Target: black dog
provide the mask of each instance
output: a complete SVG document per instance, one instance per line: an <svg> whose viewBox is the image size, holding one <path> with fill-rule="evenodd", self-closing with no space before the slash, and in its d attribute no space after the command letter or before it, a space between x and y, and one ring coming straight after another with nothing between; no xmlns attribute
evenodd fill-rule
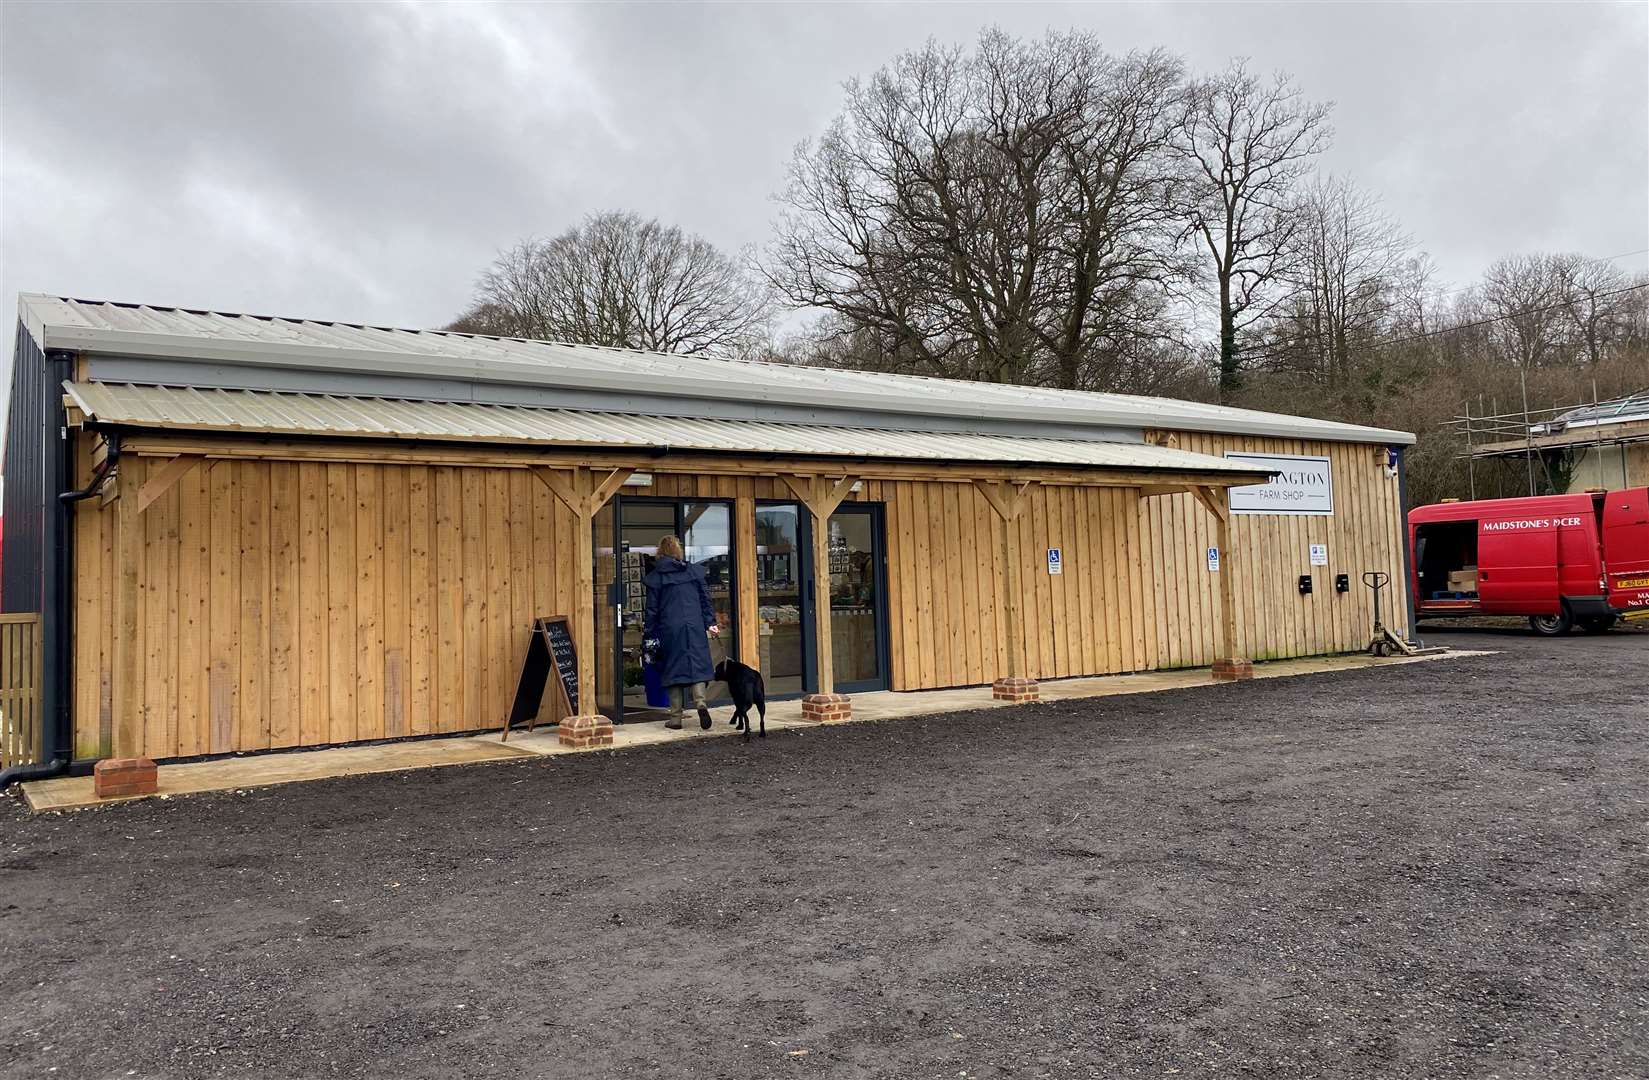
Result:
<svg viewBox="0 0 1649 1080"><path fill-rule="evenodd" d="M740 662L728 659L720 661L715 667L714 678L725 683L735 704L735 714L729 722L744 732L745 741L750 737L749 711L753 705L759 713L760 736L765 738L765 685L763 677L759 671Z"/></svg>

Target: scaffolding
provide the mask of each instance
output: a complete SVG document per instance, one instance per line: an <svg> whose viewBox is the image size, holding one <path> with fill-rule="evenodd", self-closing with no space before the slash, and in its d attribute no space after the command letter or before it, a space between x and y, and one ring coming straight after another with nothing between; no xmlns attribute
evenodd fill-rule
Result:
<svg viewBox="0 0 1649 1080"><path fill-rule="evenodd" d="M1470 498L1477 499L1476 465L1480 461L1524 457L1528 494L1537 495L1536 474L1537 464L1550 490L1557 486L1551 472L1551 454L1597 450L1597 488L1607 489L1614 478L1604 474L1604 447L1621 447L1619 487L1629 486L1626 446L1649 443L1649 389L1609 400L1598 400L1595 387L1592 402L1532 411L1528 406L1525 386L1520 409L1502 413L1497 399L1478 399L1475 413L1468 398L1462 412L1444 424L1465 442Z"/></svg>

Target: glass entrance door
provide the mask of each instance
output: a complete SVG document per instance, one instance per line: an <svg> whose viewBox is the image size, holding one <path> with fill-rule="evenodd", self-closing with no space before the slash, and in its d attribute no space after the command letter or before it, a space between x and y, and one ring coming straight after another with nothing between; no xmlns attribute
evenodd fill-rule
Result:
<svg viewBox="0 0 1649 1080"><path fill-rule="evenodd" d="M731 501L619 496L597 515L595 539L597 614L598 705L615 722L663 719L663 709L648 705L641 662L647 572L654 567L658 540L671 532L682 538L687 559L702 566L722 637L710 641L711 661L738 656L736 596L737 559L754 560L759 662L770 697L799 696L817 687L812 585L811 530L808 513L796 503L759 502L755 509L755 551L736 550ZM880 504L846 504L828 521L829 583L835 687L843 693L885 689L888 683L887 595L883 511ZM712 684L712 692L726 692L721 684Z"/></svg>
<svg viewBox="0 0 1649 1080"><path fill-rule="evenodd" d="M830 594L834 682L837 692L862 692L887 688L886 580L881 505L843 505L829 520Z"/></svg>
<svg viewBox="0 0 1649 1080"><path fill-rule="evenodd" d="M759 503L755 509L758 657L769 697L800 695L813 686L812 618L807 585L809 572L807 514L795 503Z"/></svg>
<svg viewBox="0 0 1649 1080"><path fill-rule="evenodd" d="M620 496L609 506L616 517L616 542L610 550L610 571L601 561L601 543L597 541L597 581L607 572L611 637L598 643L598 663L605 660L605 670L598 670L603 712L619 723L663 719L665 707L649 704L641 662L646 600L645 576L656 564L658 541L670 533L681 537L687 562L702 565L721 636L709 642L712 664L736 653L737 626L734 589L731 502L711 500L677 500Z"/></svg>

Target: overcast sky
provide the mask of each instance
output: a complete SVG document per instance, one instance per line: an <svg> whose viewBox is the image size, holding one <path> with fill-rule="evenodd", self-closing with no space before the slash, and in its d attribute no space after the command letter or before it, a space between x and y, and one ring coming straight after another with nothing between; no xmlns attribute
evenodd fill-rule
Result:
<svg viewBox="0 0 1649 1080"><path fill-rule="evenodd" d="M472 6L468 5L45 3L0 3L3 55L0 292L9 306L19 291L424 327L448 321L464 307L477 272L499 248L527 235L553 235L593 209L628 208L678 224L730 249L765 241L787 158L796 142L819 132L840 107L842 82L925 40L968 41L988 22L1028 36L1052 27L1093 29L1115 51L1163 45L1201 71L1222 67L1233 54L1293 73L1307 94L1335 102L1336 143L1323 164L1375 190L1436 261L1445 283L1464 284L1505 252L1562 249L1603 256L1649 248L1649 4L1137 4ZM1649 255L1618 260L1641 271Z"/></svg>

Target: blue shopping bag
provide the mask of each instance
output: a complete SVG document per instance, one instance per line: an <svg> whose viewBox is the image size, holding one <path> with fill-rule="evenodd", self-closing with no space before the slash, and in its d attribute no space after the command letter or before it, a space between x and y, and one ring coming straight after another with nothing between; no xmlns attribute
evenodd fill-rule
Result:
<svg viewBox="0 0 1649 1080"><path fill-rule="evenodd" d="M642 666L643 685L647 705L654 708L664 708L669 706L669 693L662 680L662 676L656 664L657 642L649 640L643 645Z"/></svg>

